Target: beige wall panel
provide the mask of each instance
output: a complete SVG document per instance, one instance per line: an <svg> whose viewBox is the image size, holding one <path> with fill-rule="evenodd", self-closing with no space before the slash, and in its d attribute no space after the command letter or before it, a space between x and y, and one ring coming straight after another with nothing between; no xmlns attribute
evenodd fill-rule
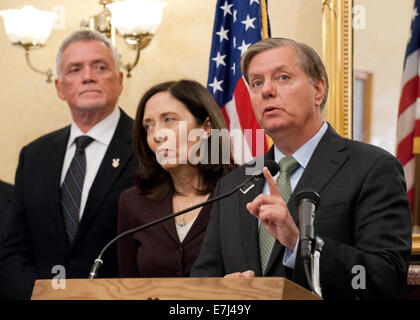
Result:
<svg viewBox="0 0 420 320"><path fill-rule="evenodd" d="M402 70L410 26L413 7L413 0L388 1L378 0L355 0L353 5L361 5L366 13L365 26L354 29L354 70L373 72L373 79L371 125L371 143L379 146L394 154L396 145L396 130L399 99L401 90Z"/></svg>

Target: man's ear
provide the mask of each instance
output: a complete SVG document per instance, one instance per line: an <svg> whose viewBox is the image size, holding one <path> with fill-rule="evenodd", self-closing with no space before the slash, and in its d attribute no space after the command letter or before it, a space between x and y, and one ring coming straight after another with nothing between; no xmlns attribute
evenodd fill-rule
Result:
<svg viewBox="0 0 420 320"><path fill-rule="evenodd" d="M65 99L64 95L62 91L62 86L61 82L57 77L55 80L55 85L58 97L62 100L66 100Z"/></svg>
<svg viewBox="0 0 420 320"><path fill-rule="evenodd" d="M317 82L317 83L314 84L315 94L314 101L316 106L321 106L322 103L326 93L326 83L324 79L322 79Z"/></svg>
<svg viewBox="0 0 420 320"><path fill-rule="evenodd" d="M120 89L119 94L123 93L122 92L123 88L123 81L124 77L123 72L120 71L118 76L119 78L119 87L120 85L119 91Z"/></svg>

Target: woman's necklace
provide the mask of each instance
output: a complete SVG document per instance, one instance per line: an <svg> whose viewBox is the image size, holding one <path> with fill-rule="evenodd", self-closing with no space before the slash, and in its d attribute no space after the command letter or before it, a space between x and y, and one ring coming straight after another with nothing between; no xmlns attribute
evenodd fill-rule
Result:
<svg viewBox="0 0 420 320"><path fill-rule="evenodd" d="M181 227L185 227L186 225L183 215L181 218L177 223L178 226Z"/></svg>
<svg viewBox="0 0 420 320"><path fill-rule="evenodd" d="M184 227L188 224L185 221L184 217L184 213L183 215L179 216L178 222L176 221L175 221L178 226L180 227ZM190 208L193 204L194 203L198 196L197 194L192 200L188 206L185 208ZM176 211L178 212L180 208L177 203L176 207Z"/></svg>

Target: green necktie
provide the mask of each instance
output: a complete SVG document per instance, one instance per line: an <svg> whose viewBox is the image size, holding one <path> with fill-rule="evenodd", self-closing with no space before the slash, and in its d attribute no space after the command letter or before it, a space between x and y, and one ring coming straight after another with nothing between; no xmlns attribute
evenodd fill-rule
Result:
<svg viewBox="0 0 420 320"><path fill-rule="evenodd" d="M287 203L290 197L291 193L290 181L290 177L295 170L299 167L299 163L292 157L284 157L279 161L280 173L277 179L277 185L283 200ZM275 238L269 234L261 222L259 230L259 243L260 255L262 270L263 274L265 274L266 269L271 253L273 246L274 246Z"/></svg>

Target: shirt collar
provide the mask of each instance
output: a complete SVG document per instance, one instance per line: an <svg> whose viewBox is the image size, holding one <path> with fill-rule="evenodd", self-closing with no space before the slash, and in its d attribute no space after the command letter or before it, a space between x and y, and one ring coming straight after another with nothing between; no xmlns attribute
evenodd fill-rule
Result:
<svg viewBox="0 0 420 320"><path fill-rule="evenodd" d="M120 111L118 107L115 107L112 113L104 119L99 122L86 133L83 133L73 120L70 130L70 136L68 141L67 150L72 146L74 142L76 137L83 135L87 135L94 139L94 141L98 142L106 146L108 146L113 136L119 120L120 116Z"/></svg>
<svg viewBox="0 0 420 320"><path fill-rule="evenodd" d="M328 128L328 124L324 121L323 124L317 133L309 140L303 145L292 155L300 165L305 169L316 147ZM274 148L274 156L277 163L285 156L275 145Z"/></svg>

